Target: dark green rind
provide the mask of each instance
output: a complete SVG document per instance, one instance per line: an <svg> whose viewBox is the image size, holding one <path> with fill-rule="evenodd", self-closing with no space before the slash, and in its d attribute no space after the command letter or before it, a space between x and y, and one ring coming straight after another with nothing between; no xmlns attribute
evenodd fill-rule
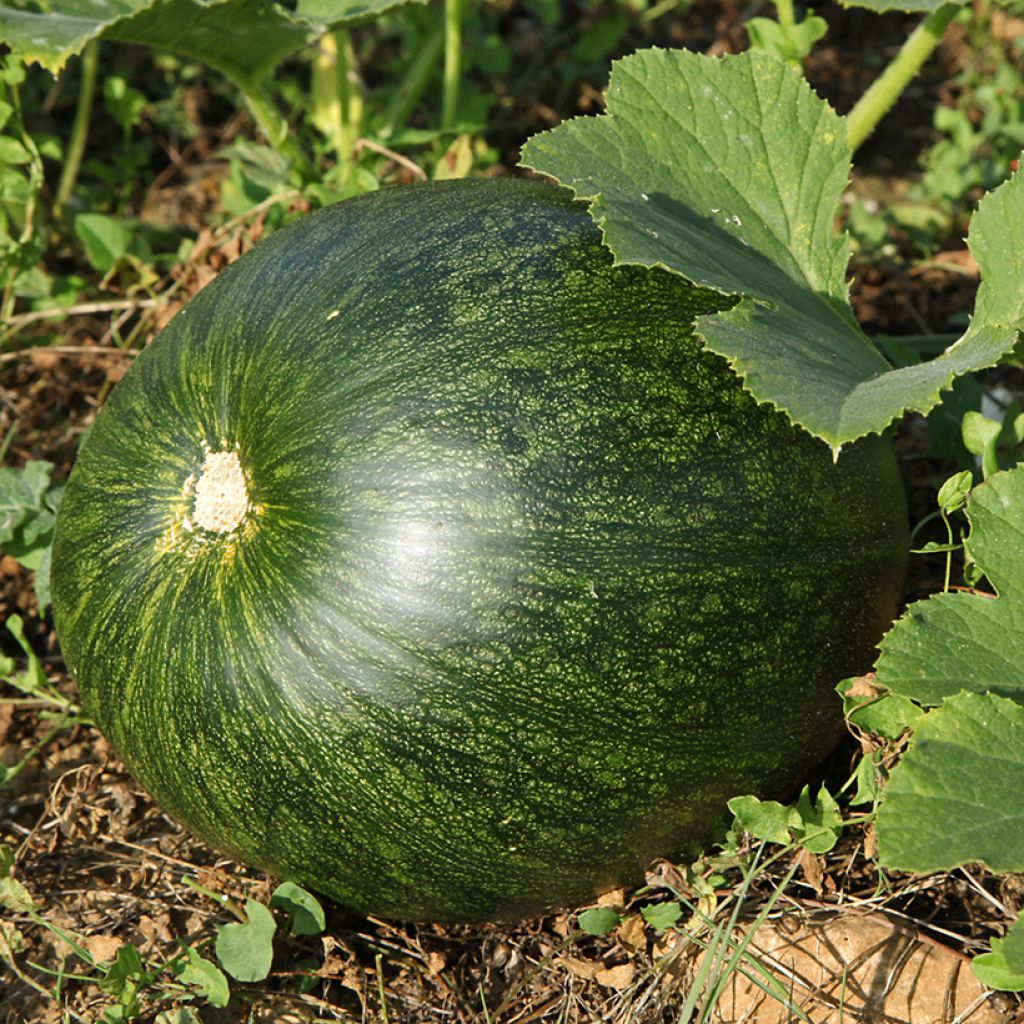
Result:
<svg viewBox="0 0 1024 1024"><path fill-rule="evenodd" d="M56 532L52 580L56 621L64 653L92 714L145 787L171 815L221 849L363 910L395 917L464 920L509 916L582 901L601 888L638 879L653 856L690 851L714 833L727 798L745 791L775 793L798 781L839 736L837 680L865 669L900 594L906 538L903 493L890 449L876 437L853 445L834 466L828 449L750 400L720 359L697 348L690 323L722 300L664 272L613 267L585 210L551 187L529 182L479 181L396 189L341 203L275 234L206 288L138 359L107 403L71 474ZM202 468L204 441L217 451L237 446L258 510L231 536L184 531L186 479Z"/></svg>

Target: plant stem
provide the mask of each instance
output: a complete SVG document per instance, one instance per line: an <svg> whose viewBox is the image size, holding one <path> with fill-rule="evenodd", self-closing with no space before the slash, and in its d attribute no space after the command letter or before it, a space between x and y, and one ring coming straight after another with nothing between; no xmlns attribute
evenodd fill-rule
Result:
<svg viewBox="0 0 1024 1024"><path fill-rule="evenodd" d="M959 4L947 3L926 17L908 38L895 58L856 104L847 117L847 135L851 152L856 151L870 135L934 51L950 23L963 8Z"/></svg>
<svg viewBox="0 0 1024 1024"><path fill-rule="evenodd" d="M445 54L441 126L443 130L452 130L457 123L459 90L461 79L462 11L462 0L445 0Z"/></svg>
<svg viewBox="0 0 1024 1024"><path fill-rule="evenodd" d="M6 457L7 453L17 434L20 424L20 420L15 419L9 428L3 439L0 443L0 464Z"/></svg>
<svg viewBox="0 0 1024 1024"><path fill-rule="evenodd" d="M182 878L182 882L192 890L213 900L230 913L242 924L247 923L247 918L241 907L233 900L225 894L218 893L201 885L190 877L186 876Z"/></svg>
<svg viewBox="0 0 1024 1024"><path fill-rule="evenodd" d="M335 78L337 93L339 114L337 127L336 152L338 162L347 174L351 166L355 139L351 117L351 106L352 91L348 76L352 51L351 40L348 31L340 30L333 34L335 57Z"/></svg>
<svg viewBox="0 0 1024 1024"><path fill-rule="evenodd" d="M638 20L643 24L649 24L678 6L681 0L659 0L659 2L639 13Z"/></svg>
<svg viewBox="0 0 1024 1024"><path fill-rule="evenodd" d="M946 561L943 593L948 593L950 584L952 559L952 550L946 552ZM944 509L940 509L940 514L947 531L948 543L950 545L954 544L952 527L948 517Z"/></svg>
<svg viewBox="0 0 1024 1024"><path fill-rule="evenodd" d="M351 172L354 160L356 144L361 134L364 111L362 94L358 85L356 75L357 61L350 33L346 30L340 30L335 34L337 57L337 78L339 95L340 121L338 156L339 162L344 164L347 173Z"/></svg>
<svg viewBox="0 0 1024 1024"><path fill-rule="evenodd" d="M22 254L32 241L35 230L36 208L44 180L42 158L34 140L24 125L19 91L17 85L9 85L9 92L13 114L12 126L22 144L30 154L28 169L28 193L25 201L23 217L24 221L13 257L8 259L0 303L0 323L9 323L16 299L14 292L15 282L22 268L21 261Z"/></svg>
<svg viewBox="0 0 1024 1024"><path fill-rule="evenodd" d="M379 138L385 141L406 124L427 86L441 56L446 41L446 27L441 23L430 33L419 47L398 88L389 101L383 113L377 134Z"/></svg>
<svg viewBox="0 0 1024 1024"><path fill-rule="evenodd" d="M53 212L55 219L60 220L63 208L71 197L83 159L90 121L99 64L100 46L98 40L92 40L86 46L82 54L81 77L76 107L66 154L54 201Z"/></svg>
<svg viewBox="0 0 1024 1024"><path fill-rule="evenodd" d="M238 78L232 79L242 93L248 108L257 124L275 150L290 160L303 180L307 182L315 180L317 176L315 168L307 155L298 144L290 130L288 123L274 104L268 92L262 85Z"/></svg>
<svg viewBox="0 0 1024 1024"><path fill-rule="evenodd" d="M311 90L313 105L312 121L329 139L335 150L338 178L346 183L352 174L357 142L360 136L363 117L363 99L355 72L357 62L350 33L342 29L322 37L312 65Z"/></svg>
<svg viewBox="0 0 1024 1024"><path fill-rule="evenodd" d="M795 16L793 0L775 0L775 4L779 25L784 28L792 28L795 24Z"/></svg>
<svg viewBox="0 0 1024 1024"><path fill-rule="evenodd" d="M384 1024L389 1024L389 1017L382 966L383 954L377 953L375 959L375 965L379 999L380 999L380 1018Z"/></svg>

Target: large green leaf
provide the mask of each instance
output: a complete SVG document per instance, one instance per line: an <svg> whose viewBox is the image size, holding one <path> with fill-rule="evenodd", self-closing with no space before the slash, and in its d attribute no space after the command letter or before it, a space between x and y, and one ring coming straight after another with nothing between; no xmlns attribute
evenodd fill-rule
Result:
<svg viewBox="0 0 1024 1024"><path fill-rule="evenodd" d="M999 598L963 592L937 595L913 604L882 641L876 681L892 691L929 706L964 690L980 693L992 692L1024 704L1024 467L994 475L971 492L966 511L972 527L966 543L968 551L998 591Z"/></svg>
<svg viewBox="0 0 1024 1024"><path fill-rule="evenodd" d="M651 49L614 64L605 116L575 119L530 140L524 149L524 165L555 177L587 202L618 262L663 267L740 299L732 309L697 322L708 347L726 357L757 399L772 403L835 449L861 435L880 431L907 409L928 411L958 375L991 365L1014 345L1024 317L1024 184L1019 176L983 200L971 229L970 244L984 275L977 312L966 335L932 362L894 370L857 325L847 297L848 243L834 232L834 223L850 166L844 121L813 93L798 71L777 59L755 53L715 59L688 52Z"/></svg>
<svg viewBox="0 0 1024 1024"><path fill-rule="evenodd" d="M993 694L962 693L948 699L943 706L918 720L909 750L893 770L885 789L877 820L880 863L890 868L923 872L952 869L965 863L982 862L995 871L1024 871L1024 706Z"/></svg>
<svg viewBox="0 0 1024 1024"><path fill-rule="evenodd" d="M0 4L0 37L21 59L37 62L56 73L92 39L102 38L166 49L210 65L237 80L257 81L280 61L326 31L368 19L405 2L426 2L422 0L301 0L294 11L270 0L63 0L53 0L34 12Z"/></svg>
<svg viewBox="0 0 1024 1024"><path fill-rule="evenodd" d="M965 546L996 589L998 597L977 593L943 593L912 605L882 642L876 681L894 692L927 705L942 705L916 720L911 747L894 770L885 788L877 822L880 861L887 866L917 871L944 870L977 860L1000 872L1024 869L1024 596L1024 466L994 475L972 491L966 509L972 527Z"/></svg>

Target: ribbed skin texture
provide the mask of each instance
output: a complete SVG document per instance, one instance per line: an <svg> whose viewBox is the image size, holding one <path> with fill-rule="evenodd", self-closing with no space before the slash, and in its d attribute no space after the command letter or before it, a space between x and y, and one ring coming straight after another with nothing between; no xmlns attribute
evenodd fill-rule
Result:
<svg viewBox="0 0 1024 1024"><path fill-rule="evenodd" d="M779 794L811 769L839 737L837 680L866 669L900 594L906 538L904 499L892 453L877 437L852 446L834 466L829 449L753 402L720 359L698 348L691 319L723 302L665 272L613 267L585 210L549 185L504 180L399 188L340 203L273 235L204 290L137 359L99 417L72 471L56 532L52 585L59 639L91 713L144 786L171 816L222 850L365 911L400 918L467 920L512 916L582 901L603 888L638 879L653 856L692 853L721 823L726 798L743 792ZM240 527L223 533L194 525L195 483L209 452L236 452L251 500Z"/></svg>

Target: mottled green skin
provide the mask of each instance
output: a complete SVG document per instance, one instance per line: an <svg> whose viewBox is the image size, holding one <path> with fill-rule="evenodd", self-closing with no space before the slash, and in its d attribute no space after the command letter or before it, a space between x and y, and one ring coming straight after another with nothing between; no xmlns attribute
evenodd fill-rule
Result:
<svg viewBox="0 0 1024 1024"><path fill-rule="evenodd" d="M171 815L222 850L366 911L397 917L465 920L508 916L581 901L606 886L638 879L651 857L690 850L714 832L728 797L748 790L774 794L800 779L833 745L839 733L834 683L867 667L900 592L906 536L903 495L891 451L876 438L853 446L834 466L828 449L747 397L723 362L697 348L690 321L722 301L664 272L613 267L585 210L548 185L480 181L390 190L334 206L274 235L203 291L138 359L113 394L84 446L68 485L55 538L53 593L60 642L90 710L136 776ZM214 450L238 449L256 508L233 535L183 529L192 512L186 480L202 468L204 441Z"/></svg>

